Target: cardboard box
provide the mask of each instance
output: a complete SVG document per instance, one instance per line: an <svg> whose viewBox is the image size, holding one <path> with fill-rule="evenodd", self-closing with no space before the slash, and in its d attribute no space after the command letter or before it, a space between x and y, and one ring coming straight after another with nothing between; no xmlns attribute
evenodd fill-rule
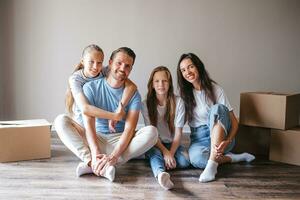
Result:
<svg viewBox="0 0 300 200"><path fill-rule="evenodd" d="M297 127L292 129L284 131L282 130L278 130L272 129L271 134L270 154L269 159L275 161L292 164L300 166L300 147L299 143L300 139L300 127Z"/></svg>
<svg viewBox="0 0 300 200"><path fill-rule="evenodd" d="M42 119L37 120L33 120L11 121L0 121L0 162L5 162L34 159L49 158L51 153L50 142L50 123Z"/></svg>
<svg viewBox="0 0 300 200"><path fill-rule="evenodd" d="M267 128L253 127L241 125L239 125L239 129L237 134L235 138L236 144L232 152L239 153L247 152L255 155L268 156L269 154L270 139L271 129Z"/></svg>
<svg viewBox="0 0 300 200"><path fill-rule="evenodd" d="M240 93L240 123L244 125L261 127L279 129L285 130L290 128L297 127L299 119L300 101L300 94L281 94L277 93L255 92L249 92L245 93Z"/></svg>

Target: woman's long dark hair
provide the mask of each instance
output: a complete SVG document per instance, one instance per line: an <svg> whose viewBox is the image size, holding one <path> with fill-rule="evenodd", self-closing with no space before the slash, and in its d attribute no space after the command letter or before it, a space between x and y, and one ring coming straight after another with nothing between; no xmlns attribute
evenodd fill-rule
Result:
<svg viewBox="0 0 300 200"><path fill-rule="evenodd" d="M213 80L212 80L207 72L203 63L198 56L192 53L182 54L181 56L178 63L177 70L177 76L178 84L180 95L184 102L185 108L185 112L186 110L185 116L188 121L192 121L193 117L193 111L196 105L195 96L194 98L193 89L194 89L193 84L189 82L184 78L180 69L180 65L182 61L186 59L190 59L196 68L199 74L199 84L201 85L201 89L205 91L206 100L211 100L215 105L216 101L216 98L214 92L213 83L217 83Z"/></svg>
<svg viewBox="0 0 300 200"><path fill-rule="evenodd" d="M148 89L146 102L150 120L151 125L156 126L157 126L157 116L158 112L157 109L158 101L156 97L156 93L154 88L153 87L153 79L156 72L158 72L162 71L166 73L168 79L169 85L169 89L167 95L166 108L166 112L164 116L164 118L167 122L169 129L171 133L174 133L175 128L174 127L175 110L176 110L175 98L173 85L172 78L171 74L167 67L161 66L159 66L154 69L151 74L147 85Z"/></svg>

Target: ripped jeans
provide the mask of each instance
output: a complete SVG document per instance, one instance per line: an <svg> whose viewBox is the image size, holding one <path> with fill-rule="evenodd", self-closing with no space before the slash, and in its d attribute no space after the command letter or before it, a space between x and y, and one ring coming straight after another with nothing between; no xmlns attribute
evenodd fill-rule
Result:
<svg viewBox="0 0 300 200"><path fill-rule="evenodd" d="M166 171L164 158L162 152L157 147L153 147L145 154L147 159L149 159L151 167L153 173L156 178L159 173L164 172ZM190 163L187 151L186 150L183 146L179 146L176 151L174 157L176 161L176 168L185 168L189 166L191 164ZM171 145L171 143L163 143L164 146L168 149L170 149Z"/></svg>
<svg viewBox="0 0 300 200"><path fill-rule="evenodd" d="M210 137L211 131L215 124L219 122L224 130L224 137L226 138L230 131L231 127L231 123L229 113L229 111L227 107L221 104L215 104L210 109L208 117L208 121L206 125L202 125L198 127L190 127L191 131L190 140L191 138L191 143L189 149L189 153L190 161L193 166L197 168L205 168L210 155L211 145L211 139ZM225 154L232 150L235 144L235 139L225 148L224 154Z"/></svg>

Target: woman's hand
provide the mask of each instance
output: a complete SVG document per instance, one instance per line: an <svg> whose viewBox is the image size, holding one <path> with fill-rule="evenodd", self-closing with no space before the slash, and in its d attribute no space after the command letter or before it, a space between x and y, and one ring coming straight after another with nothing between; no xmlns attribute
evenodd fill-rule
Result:
<svg viewBox="0 0 300 200"><path fill-rule="evenodd" d="M225 140L223 141L218 145L215 146L215 150L217 159L223 156L224 152L226 148L230 143L230 142L229 140Z"/></svg>
<svg viewBox="0 0 300 200"><path fill-rule="evenodd" d="M171 152L167 150L163 152L164 159L166 168L167 168L167 170L176 168L176 161L174 157L171 153Z"/></svg>

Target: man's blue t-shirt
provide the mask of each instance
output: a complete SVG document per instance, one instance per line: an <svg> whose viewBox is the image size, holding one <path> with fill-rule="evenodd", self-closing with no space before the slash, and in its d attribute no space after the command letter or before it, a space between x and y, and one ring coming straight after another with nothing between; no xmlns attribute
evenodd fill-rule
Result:
<svg viewBox="0 0 300 200"><path fill-rule="evenodd" d="M104 110L111 112L115 112L122 97L124 89L124 87L117 88L113 88L107 83L106 78L102 78L86 83L83 87L83 91L86 97L90 104ZM141 97L138 91L136 91L125 108L125 112L128 113L129 110L133 110L140 111L141 107ZM107 119L96 118L96 133L100 132L105 134L109 133L108 123ZM116 132L124 132L125 120L121 120L115 125Z"/></svg>

